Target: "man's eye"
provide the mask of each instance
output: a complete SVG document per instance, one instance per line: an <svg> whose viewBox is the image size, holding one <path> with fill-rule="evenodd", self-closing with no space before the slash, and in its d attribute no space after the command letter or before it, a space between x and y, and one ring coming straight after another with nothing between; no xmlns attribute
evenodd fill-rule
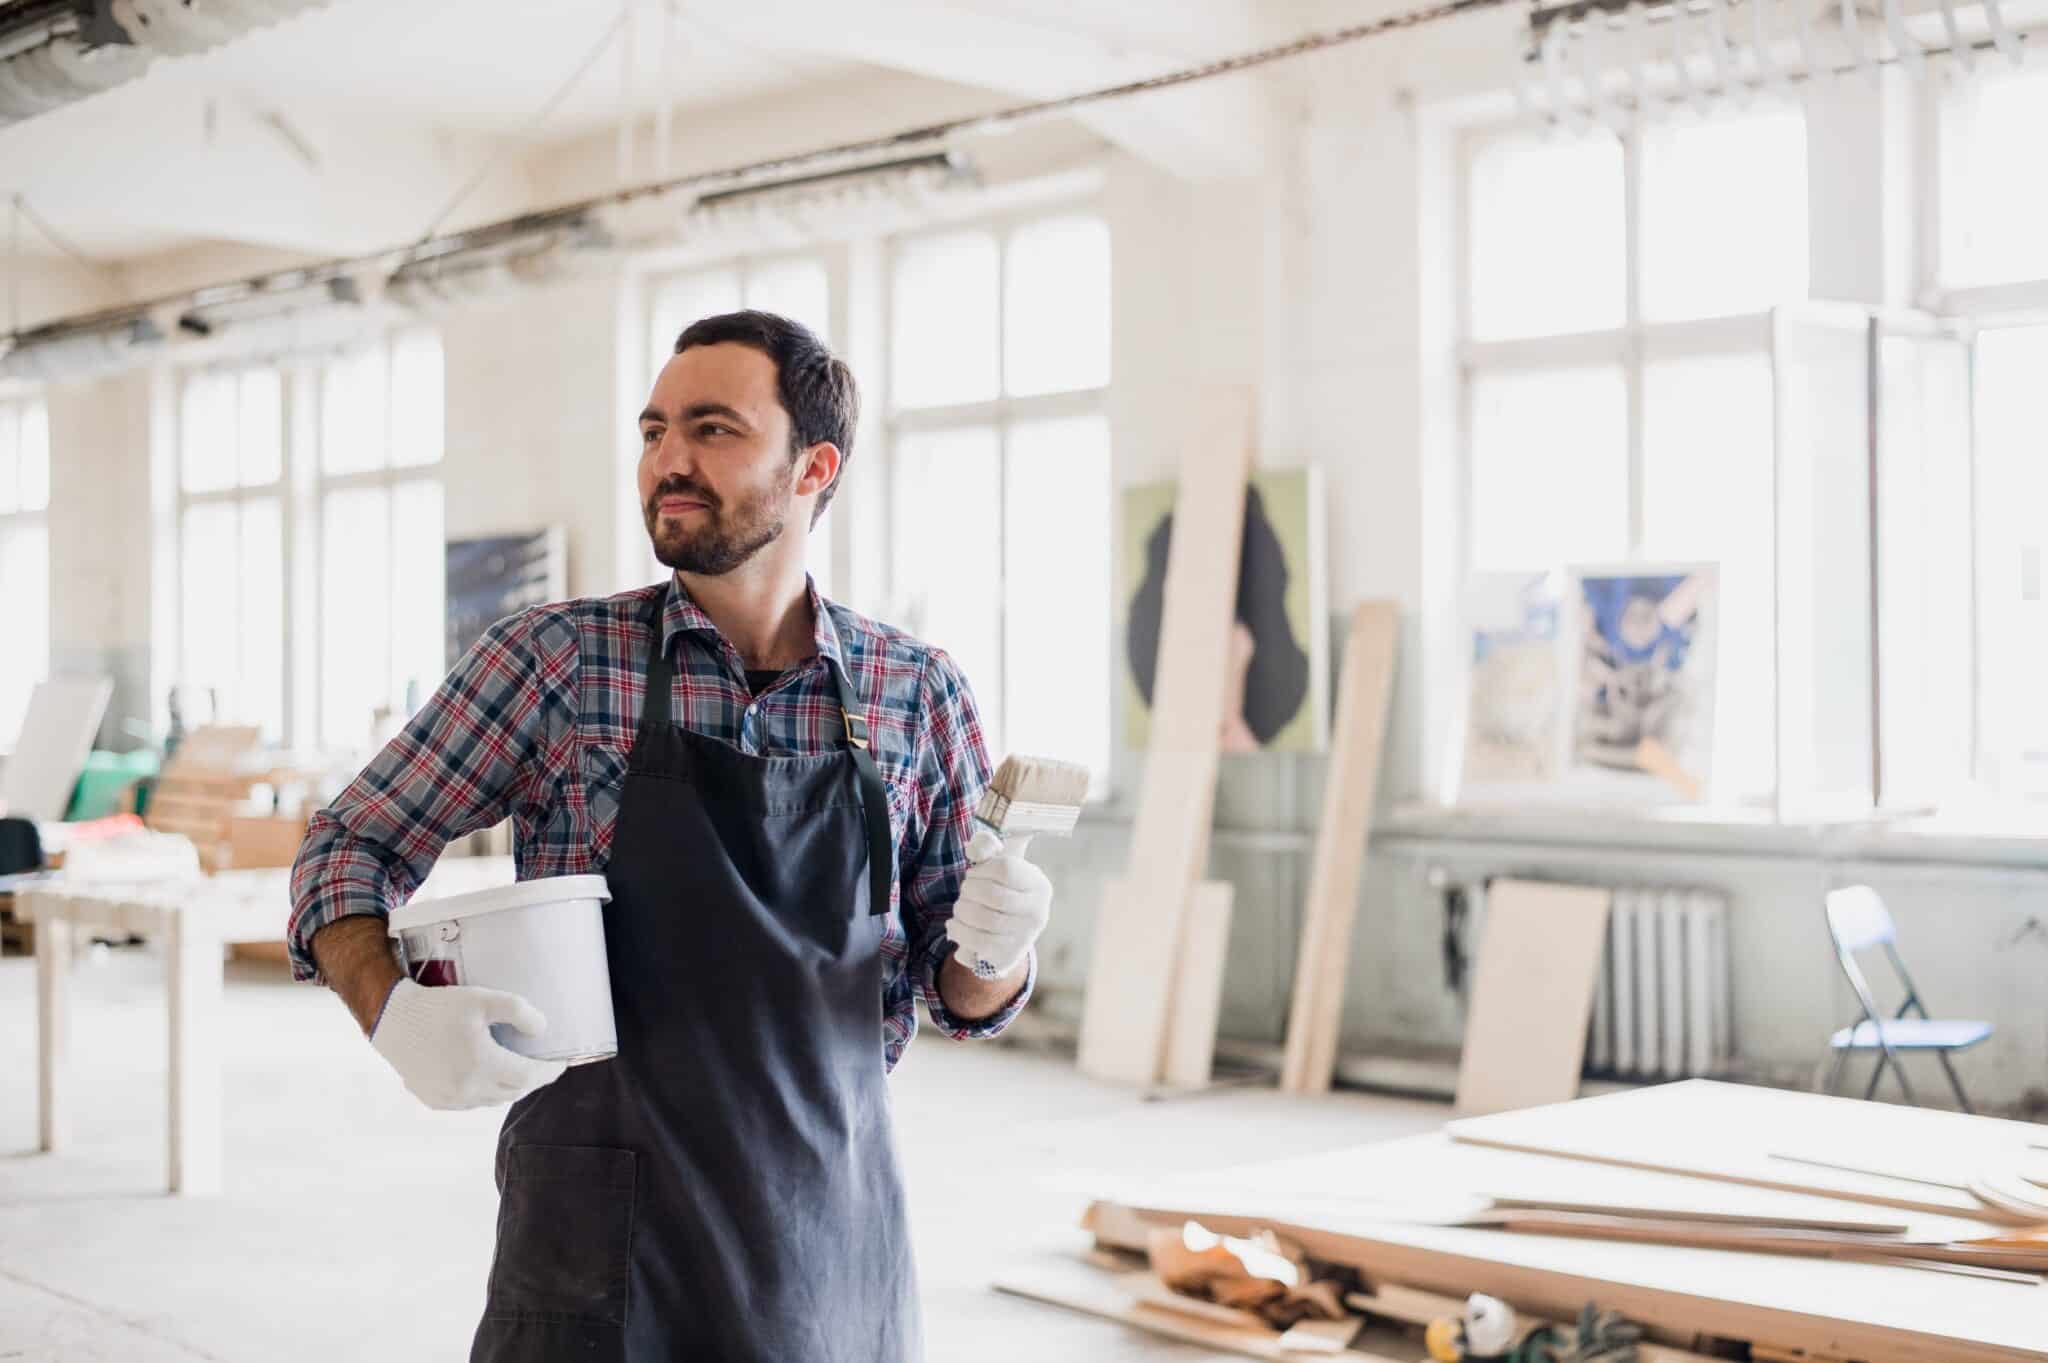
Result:
<svg viewBox="0 0 2048 1363"><path fill-rule="evenodd" d="M643 443L654 443L658 441L661 435L661 428L654 428L650 427L643 430Z"/></svg>
<svg viewBox="0 0 2048 1363"><path fill-rule="evenodd" d="M716 435L731 434L733 429L723 424L714 422L706 422L699 426L698 433L701 438Z"/></svg>

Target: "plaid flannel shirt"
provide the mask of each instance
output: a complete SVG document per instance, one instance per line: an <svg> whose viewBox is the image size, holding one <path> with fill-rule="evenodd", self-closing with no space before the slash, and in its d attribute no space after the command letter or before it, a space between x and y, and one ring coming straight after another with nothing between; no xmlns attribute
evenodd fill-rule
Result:
<svg viewBox="0 0 2048 1363"><path fill-rule="evenodd" d="M649 637L644 611L664 591L661 639L676 661L673 715L682 726L759 754L817 754L843 748L841 711L823 654L839 656L867 712L873 755L886 783L895 854L891 912L885 924L879 1010L886 1064L892 1069L917 1028L914 999L921 995L935 1026L958 1039L993 1036L1018 1013L1036 982L1035 956L1018 997L998 1014L972 1023L953 1017L937 991L937 971L952 946L944 931L965 872L969 820L990 771L976 707L964 678L947 654L811 593L817 654L754 697L749 693L742 658L676 580L606 598L587 598L528 609L492 625L411 721L334 802L315 816L294 867L288 940L295 979L318 979L308 944L321 926L349 913L387 914L418 888L448 841L512 817L519 879L604 872L609 858L629 752L642 708Z"/></svg>

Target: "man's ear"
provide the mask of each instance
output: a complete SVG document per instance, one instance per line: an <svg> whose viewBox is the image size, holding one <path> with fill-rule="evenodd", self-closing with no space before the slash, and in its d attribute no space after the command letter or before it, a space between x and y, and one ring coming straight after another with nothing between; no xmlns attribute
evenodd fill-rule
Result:
<svg viewBox="0 0 2048 1363"><path fill-rule="evenodd" d="M842 453L835 443L824 441L810 446L800 454L796 463L798 477L793 489L794 495L807 496L821 492L830 485L838 473L843 461Z"/></svg>

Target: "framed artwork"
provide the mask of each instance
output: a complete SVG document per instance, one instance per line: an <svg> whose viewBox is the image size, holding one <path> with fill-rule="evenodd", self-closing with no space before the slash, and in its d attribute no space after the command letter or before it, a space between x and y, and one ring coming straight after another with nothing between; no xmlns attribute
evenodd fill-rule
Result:
<svg viewBox="0 0 2048 1363"><path fill-rule="evenodd" d="M1319 469L1306 466L1256 473L1248 483L1235 617L1223 665L1228 669L1227 714L1217 739L1224 752L1309 751L1327 748L1329 641L1323 495ZM1176 484L1166 481L1129 486L1121 497L1123 626L1120 642L1125 745L1136 750L1147 747Z"/></svg>
<svg viewBox="0 0 2048 1363"><path fill-rule="evenodd" d="M1574 670L1566 776L1572 788L1659 802L1698 802L1711 782L1719 599L1717 568L1711 562L1571 568L1568 594Z"/></svg>
<svg viewBox="0 0 2048 1363"><path fill-rule="evenodd" d="M1483 803L1552 794L1563 770L1571 659L1566 649L1564 577L1561 573L1476 573L1466 585L1463 603L1463 645L1466 651L1467 699L1461 734L1456 800Z"/></svg>
<svg viewBox="0 0 2048 1363"><path fill-rule="evenodd" d="M526 607L563 599L567 595L565 534L559 527L522 534L448 540L446 547L446 659L451 667L493 623Z"/></svg>

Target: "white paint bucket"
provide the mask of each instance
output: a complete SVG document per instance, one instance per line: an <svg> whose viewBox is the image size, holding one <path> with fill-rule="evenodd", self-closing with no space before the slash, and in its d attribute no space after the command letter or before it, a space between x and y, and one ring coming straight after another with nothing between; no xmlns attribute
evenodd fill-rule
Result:
<svg viewBox="0 0 2048 1363"><path fill-rule="evenodd" d="M578 1064L612 1058L617 1044L602 913L610 894L604 876L586 875L534 879L496 888L407 904L390 915L387 932L399 942L406 972L422 985L467 985L506 991L526 998L547 1017L547 1029L536 1038L499 1023L491 1027L494 1038L513 1051L533 1058Z"/></svg>

